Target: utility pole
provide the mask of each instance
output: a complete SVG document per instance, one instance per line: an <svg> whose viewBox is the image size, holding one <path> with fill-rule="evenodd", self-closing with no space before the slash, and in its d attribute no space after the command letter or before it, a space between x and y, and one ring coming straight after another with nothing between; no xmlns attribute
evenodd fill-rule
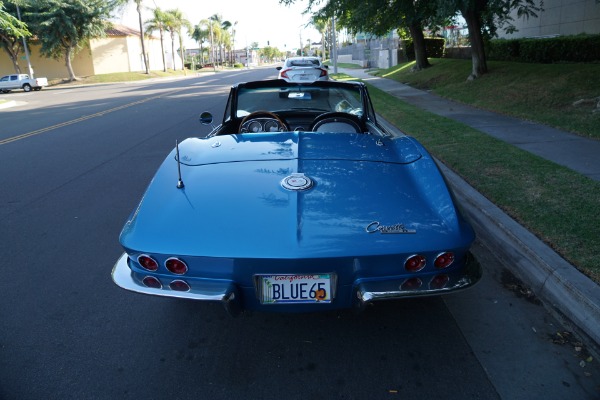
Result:
<svg viewBox="0 0 600 400"><path fill-rule="evenodd" d="M33 79L34 77L33 69L31 65L30 58L30 56L25 37L24 35L22 38L24 50L26 58L27 63L28 65L29 77ZM20 10L19 6L15 4L16 6L17 14L19 21L21 21L21 17Z"/></svg>
<svg viewBox="0 0 600 400"><path fill-rule="evenodd" d="M141 12L141 0L137 0L139 1L136 1L137 6L138 18L140 30L140 36L142 51L143 60L146 74L149 74L149 68L147 56L145 48L144 37L143 26Z"/></svg>
<svg viewBox="0 0 600 400"><path fill-rule="evenodd" d="M332 17L332 55L334 66L334 73L338 74L337 55L337 45L336 30L335 17Z"/></svg>

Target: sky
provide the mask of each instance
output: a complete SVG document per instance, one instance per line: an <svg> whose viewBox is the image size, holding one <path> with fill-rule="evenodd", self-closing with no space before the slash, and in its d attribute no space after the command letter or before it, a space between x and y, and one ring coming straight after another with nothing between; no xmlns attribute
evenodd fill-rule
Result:
<svg viewBox="0 0 600 400"><path fill-rule="evenodd" d="M302 15L309 0L296 0L294 5L290 6L281 5L277 0L158 0L143 0L142 4L146 7L142 14L143 21L151 18L151 10L158 6L163 10L180 9L193 26L215 14L221 15L223 20L230 21L233 25L236 21L235 46L238 50L258 41L259 47L271 46L276 47L283 51L293 50L300 46L300 38L305 46L309 38L311 42L320 42L320 34L311 26L305 27L310 19L310 14ZM122 16L116 15L113 21L139 30L138 16L134 2L130 1L128 6L122 10ZM188 38L184 43L186 48L194 48L198 47L197 43Z"/></svg>

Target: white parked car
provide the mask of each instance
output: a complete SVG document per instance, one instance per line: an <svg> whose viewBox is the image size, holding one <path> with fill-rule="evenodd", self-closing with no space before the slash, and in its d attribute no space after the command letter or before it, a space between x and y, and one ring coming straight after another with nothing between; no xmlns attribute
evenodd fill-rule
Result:
<svg viewBox="0 0 600 400"><path fill-rule="evenodd" d="M308 82L329 80L328 67L322 63L320 57L310 57L293 57L286 59L283 66L276 67L279 72L278 78L283 79L289 82Z"/></svg>
<svg viewBox="0 0 600 400"><path fill-rule="evenodd" d="M11 90L20 89L24 90L26 93L32 90L39 91L44 87L48 85L47 78L31 78L26 74L14 74L10 75L7 75L0 78L0 89L3 93L7 93L11 91Z"/></svg>

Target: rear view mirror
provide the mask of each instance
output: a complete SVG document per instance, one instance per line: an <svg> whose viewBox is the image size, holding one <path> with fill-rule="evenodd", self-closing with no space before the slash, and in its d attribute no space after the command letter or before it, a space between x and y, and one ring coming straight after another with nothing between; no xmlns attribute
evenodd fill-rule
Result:
<svg viewBox="0 0 600 400"><path fill-rule="evenodd" d="M209 112L203 112L200 116L199 121L204 125L209 125L212 123L213 119L213 117L211 113Z"/></svg>

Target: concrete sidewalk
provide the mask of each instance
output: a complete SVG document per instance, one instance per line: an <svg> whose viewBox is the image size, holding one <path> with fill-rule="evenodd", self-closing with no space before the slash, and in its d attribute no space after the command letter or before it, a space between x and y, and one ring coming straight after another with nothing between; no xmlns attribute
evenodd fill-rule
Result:
<svg viewBox="0 0 600 400"><path fill-rule="evenodd" d="M338 68L339 71L358 78L411 104L435 114L455 120L546 159L569 168L596 181L600 181L600 141L584 138L580 136L543 125L525 121L448 100L426 91L419 90L390 79L375 77L360 69L348 69Z"/></svg>
<svg viewBox="0 0 600 400"><path fill-rule="evenodd" d="M547 305L555 309L573 324L575 329L595 342L596 348L600 347L600 289L597 284L580 272L541 241L479 193L452 171L441 165L443 171L454 190L458 200L464 207L464 211L476 231L478 240L503 261L505 267L522 280ZM451 101L430 93L416 89L389 79L375 77L359 69L337 69L345 74L356 77L409 103L435 114L455 120L549 160L571 169L600 182L600 141L587 139L549 127L486 111ZM392 130L397 129L383 120L384 125Z"/></svg>

